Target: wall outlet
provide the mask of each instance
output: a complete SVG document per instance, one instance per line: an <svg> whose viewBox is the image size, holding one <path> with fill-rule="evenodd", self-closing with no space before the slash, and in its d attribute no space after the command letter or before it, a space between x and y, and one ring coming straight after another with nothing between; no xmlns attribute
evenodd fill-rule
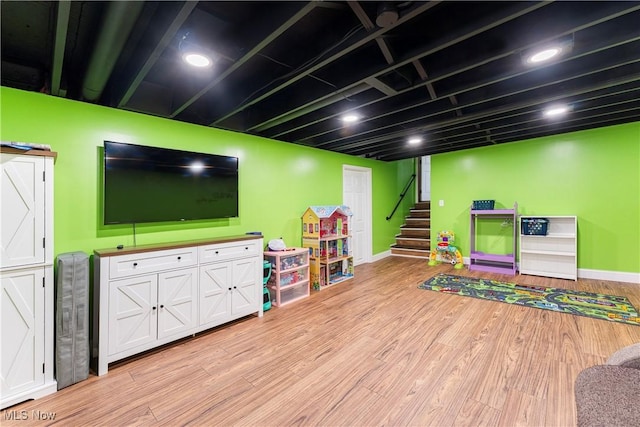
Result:
<svg viewBox="0 0 640 427"><path fill-rule="evenodd" d="M439 200L439 206L442 207L443 207L445 203L444 204L444 200Z"/></svg>

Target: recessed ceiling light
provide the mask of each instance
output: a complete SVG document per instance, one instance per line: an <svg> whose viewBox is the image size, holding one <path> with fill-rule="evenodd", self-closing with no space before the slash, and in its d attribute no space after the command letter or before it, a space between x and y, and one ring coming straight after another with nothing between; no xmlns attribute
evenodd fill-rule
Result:
<svg viewBox="0 0 640 427"><path fill-rule="evenodd" d="M424 140L420 137L412 137L408 139L408 143L412 145L416 145L421 143Z"/></svg>
<svg viewBox="0 0 640 427"><path fill-rule="evenodd" d="M210 66L213 62L208 50L204 47L205 45L198 41L197 37L192 32L187 32L182 35L178 45L178 49L183 60L189 65L202 68Z"/></svg>
<svg viewBox="0 0 640 427"><path fill-rule="evenodd" d="M561 56L565 56L571 52L573 47L573 39L566 37L539 47L535 49L530 49L523 53L522 59L526 65L539 65L544 63L553 59L557 59Z"/></svg>
<svg viewBox="0 0 640 427"><path fill-rule="evenodd" d="M358 116L354 114L347 114L341 118L342 121L346 123L351 123L355 122L359 120L359 116Z"/></svg>
<svg viewBox="0 0 640 427"><path fill-rule="evenodd" d="M183 60L190 65L197 67L206 67L211 65L211 60L206 56L202 54L191 52L193 53L187 53L183 55Z"/></svg>
<svg viewBox="0 0 640 427"><path fill-rule="evenodd" d="M559 105L561 106L556 106L550 107L545 110L544 109L543 115L548 118L555 118L560 117L568 113L570 109L570 107L565 105Z"/></svg>
<svg viewBox="0 0 640 427"><path fill-rule="evenodd" d="M535 53L528 57L527 62L534 64L546 61L551 59L559 54L563 50L558 47L551 47L553 48L548 48L541 51Z"/></svg>

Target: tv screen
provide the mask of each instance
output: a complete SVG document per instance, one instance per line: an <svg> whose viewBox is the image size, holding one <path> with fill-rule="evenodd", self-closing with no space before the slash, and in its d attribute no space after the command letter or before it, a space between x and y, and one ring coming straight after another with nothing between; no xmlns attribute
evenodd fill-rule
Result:
<svg viewBox="0 0 640 427"><path fill-rule="evenodd" d="M238 217L238 158L225 156L145 146L109 141L104 141L104 157L103 204L104 224L133 223L195 220Z"/></svg>

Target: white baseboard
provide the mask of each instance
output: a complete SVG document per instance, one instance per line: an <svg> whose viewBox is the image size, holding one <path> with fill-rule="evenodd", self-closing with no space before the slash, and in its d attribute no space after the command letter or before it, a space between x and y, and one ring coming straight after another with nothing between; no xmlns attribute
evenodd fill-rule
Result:
<svg viewBox="0 0 640 427"><path fill-rule="evenodd" d="M640 273L626 272L599 270L579 268L577 272L578 278L585 279L589 279L624 282L629 283L640 284ZM467 267L470 262L470 257L463 257L463 262Z"/></svg>
<svg viewBox="0 0 640 427"><path fill-rule="evenodd" d="M391 256L391 252L392 251L388 250L384 252L383 252L373 255L371 262L375 262L383 259L389 256Z"/></svg>
<svg viewBox="0 0 640 427"><path fill-rule="evenodd" d="M379 261L390 256L396 256L408 258L414 258L427 260L427 258L422 257L418 256L406 255L392 255L391 250L387 250L387 251L379 253L373 256L371 262L374 262Z"/></svg>
<svg viewBox="0 0 640 427"><path fill-rule="evenodd" d="M589 279L624 282L627 283L640 284L640 273L602 270L587 269L579 268L577 274L580 279ZM372 260L374 262L387 257L391 255L390 250L376 255L375 255ZM463 257L463 262L466 267L470 262L470 257Z"/></svg>
<svg viewBox="0 0 640 427"><path fill-rule="evenodd" d="M612 281L626 282L629 283L640 284L640 273L627 272L611 271L604 270L582 269L578 269L578 278Z"/></svg>

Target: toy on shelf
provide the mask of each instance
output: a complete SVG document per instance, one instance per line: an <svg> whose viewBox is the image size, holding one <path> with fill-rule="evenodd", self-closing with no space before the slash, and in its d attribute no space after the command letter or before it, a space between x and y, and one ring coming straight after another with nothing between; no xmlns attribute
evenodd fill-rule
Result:
<svg viewBox="0 0 640 427"><path fill-rule="evenodd" d="M278 307L291 303L305 297L309 296L309 251L305 248L289 248L279 251L264 251L265 263L269 263L272 267L273 272L267 282L266 286L270 294L272 304Z"/></svg>
<svg viewBox="0 0 640 427"><path fill-rule="evenodd" d="M451 231L446 230L444 231L440 231L437 236L437 246L431 250L428 266L434 266L442 262L450 263L453 264L455 269L462 269L464 266L461 253L456 246L452 245L455 241L455 234Z"/></svg>

